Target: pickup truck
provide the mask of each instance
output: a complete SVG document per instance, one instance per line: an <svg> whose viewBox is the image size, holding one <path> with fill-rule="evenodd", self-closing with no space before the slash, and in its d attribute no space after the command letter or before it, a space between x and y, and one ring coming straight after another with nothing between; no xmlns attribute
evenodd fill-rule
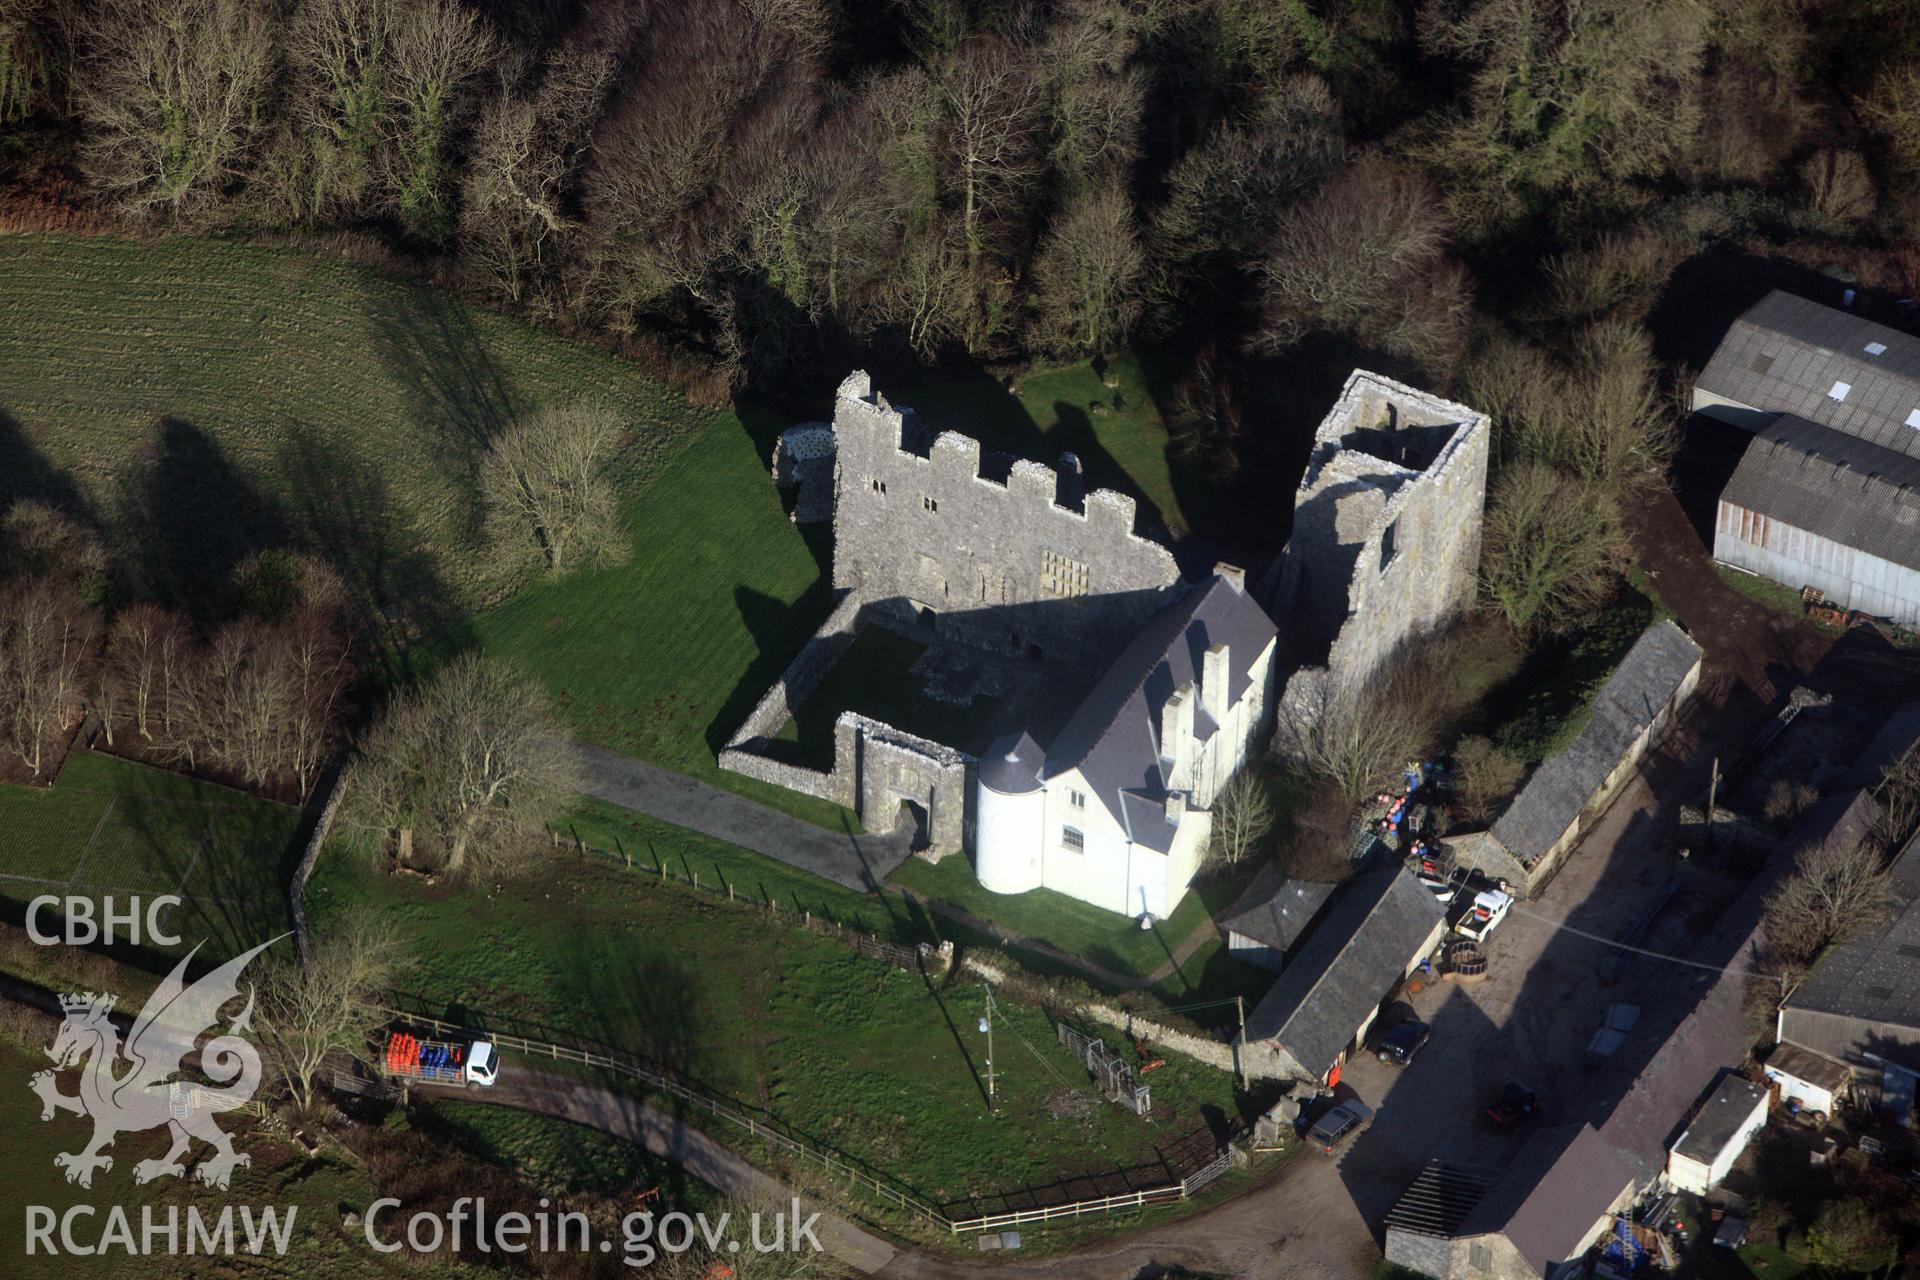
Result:
<svg viewBox="0 0 1920 1280"><path fill-rule="evenodd" d="M1315 1121L1309 1130L1306 1138L1308 1145L1322 1154L1331 1156L1371 1124L1375 1112L1356 1099L1351 1099L1332 1108Z"/></svg>
<svg viewBox="0 0 1920 1280"><path fill-rule="evenodd" d="M443 1084L463 1084L470 1088L491 1086L497 1078L498 1057L494 1044L488 1041L452 1042L422 1040L405 1031L394 1031L389 1035L383 1060L384 1072L390 1076Z"/></svg>

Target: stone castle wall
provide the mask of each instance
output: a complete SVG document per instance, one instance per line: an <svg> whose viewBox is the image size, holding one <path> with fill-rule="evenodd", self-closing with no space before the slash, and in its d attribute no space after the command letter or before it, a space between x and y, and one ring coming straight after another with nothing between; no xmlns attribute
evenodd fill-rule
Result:
<svg viewBox="0 0 1920 1280"><path fill-rule="evenodd" d="M940 634L986 649L1085 664L1104 664L1123 640L1169 600L1180 577L1171 551L1136 532L1134 500L1108 489L1082 494L1077 466L1068 463L1059 472L1033 461L1014 461L1001 479L984 466L980 442L951 431L934 436L910 409L892 408L861 371L843 381L836 398L834 425L836 447L834 584L873 601L897 598L931 614Z"/></svg>

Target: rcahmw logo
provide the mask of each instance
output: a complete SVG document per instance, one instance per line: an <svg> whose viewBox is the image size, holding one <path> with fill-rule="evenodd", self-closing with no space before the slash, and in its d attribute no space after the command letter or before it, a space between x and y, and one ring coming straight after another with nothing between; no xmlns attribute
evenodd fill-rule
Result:
<svg viewBox="0 0 1920 1280"><path fill-rule="evenodd" d="M197 1050L200 1073L209 1083L181 1077L202 1033L219 1028L222 1008L240 997L240 974L275 939L247 951L190 984L185 976L198 946L177 964L131 1022L123 1045L110 994L70 993L59 998L64 1018L47 1053L54 1069L36 1072L28 1083L42 1101L42 1122L64 1111L92 1120L93 1136L81 1149L53 1156L69 1182L91 1188L95 1173L112 1170L113 1158L105 1153L119 1134L166 1127L173 1141L164 1156L138 1161L132 1171L136 1183L186 1175L186 1157L196 1138L213 1149L195 1168L195 1179L225 1191L235 1168L251 1163L214 1119L250 1102L261 1080L259 1051L240 1033L247 1031L254 1004L250 986L241 1012ZM97 1242L80 1240L83 1220L102 1212L91 1205L74 1206L61 1216L46 1206L26 1206L28 1252L152 1252L157 1237L164 1237L167 1252L234 1252L232 1206L209 1223L196 1207L188 1207L183 1222L171 1207L160 1221L151 1206L143 1207L139 1234L123 1208L109 1207ZM293 1228L296 1206L284 1210L241 1208L245 1251L258 1254L269 1242L281 1253ZM60 1093L56 1074L78 1067L77 1093Z"/></svg>

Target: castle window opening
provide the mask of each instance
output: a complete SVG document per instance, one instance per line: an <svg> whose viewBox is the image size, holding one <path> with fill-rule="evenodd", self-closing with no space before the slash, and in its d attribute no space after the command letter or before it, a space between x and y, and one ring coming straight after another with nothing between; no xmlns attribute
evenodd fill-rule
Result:
<svg viewBox="0 0 1920 1280"><path fill-rule="evenodd" d="M870 484L872 491L883 496L887 493L887 486L886 481L876 477L871 479Z"/></svg>
<svg viewBox="0 0 1920 1280"><path fill-rule="evenodd" d="M1397 553L1397 519L1386 526L1381 538L1380 571L1384 573L1392 563Z"/></svg>
<svg viewBox="0 0 1920 1280"><path fill-rule="evenodd" d="M938 500L930 496L922 496L923 508L930 513L937 513L938 509Z"/></svg>
<svg viewBox="0 0 1920 1280"><path fill-rule="evenodd" d="M1058 597L1069 598L1087 595L1089 588L1089 572L1086 564L1044 549L1041 554L1041 583L1043 590Z"/></svg>

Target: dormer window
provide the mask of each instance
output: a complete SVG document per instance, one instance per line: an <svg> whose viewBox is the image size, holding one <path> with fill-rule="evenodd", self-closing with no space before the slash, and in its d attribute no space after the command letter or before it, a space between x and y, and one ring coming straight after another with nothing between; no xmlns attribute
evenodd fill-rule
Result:
<svg viewBox="0 0 1920 1280"><path fill-rule="evenodd" d="M1851 384L1841 381L1836 381L1827 393L1828 398L1838 403L1844 402L1847 396L1852 389Z"/></svg>
<svg viewBox="0 0 1920 1280"><path fill-rule="evenodd" d="M1920 407L1909 412L1904 421L1906 426L1913 429L1920 430Z"/></svg>
<svg viewBox="0 0 1920 1280"><path fill-rule="evenodd" d="M1863 349L1866 354L1870 356L1878 356L1885 353L1887 349L1885 344L1878 342L1870 342L1865 345Z"/></svg>

